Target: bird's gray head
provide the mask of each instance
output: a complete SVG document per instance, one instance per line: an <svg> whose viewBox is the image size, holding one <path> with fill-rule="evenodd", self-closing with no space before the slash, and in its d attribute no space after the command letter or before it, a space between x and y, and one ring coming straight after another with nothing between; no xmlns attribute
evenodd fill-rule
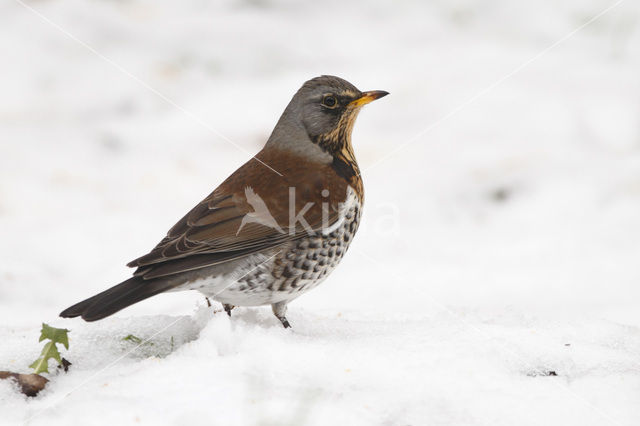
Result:
<svg viewBox="0 0 640 426"><path fill-rule="evenodd" d="M355 120L362 106L389 93L384 91L376 91L362 92L350 83L338 77L325 75L306 81L294 96L285 110L277 124L267 144L300 152L306 149L310 149L308 142L314 144L325 152L334 156L346 149L351 150L351 134Z"/></svg>

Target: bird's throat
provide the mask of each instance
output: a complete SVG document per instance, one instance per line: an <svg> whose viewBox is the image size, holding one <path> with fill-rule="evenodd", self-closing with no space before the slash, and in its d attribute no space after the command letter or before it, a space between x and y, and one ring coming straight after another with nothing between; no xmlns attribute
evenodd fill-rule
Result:
<svg viewBox="0 0 640 426"><path fill-rule="evenodd" d="M337 125L332 131L317 136L312 140L324 151L332 155L333 158L332 167L340 177L346 180L355 191L362 201L363 195L363 187L359 168L356 160L351 141L351 136L354 124L359 111L359 107L342 115Z"/></svg>

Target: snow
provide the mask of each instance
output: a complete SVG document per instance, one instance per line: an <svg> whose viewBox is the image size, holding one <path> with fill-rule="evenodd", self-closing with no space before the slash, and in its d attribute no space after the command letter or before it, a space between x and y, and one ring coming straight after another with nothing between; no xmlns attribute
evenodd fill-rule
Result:
<svg viewBox="0 0 640 426"><path fill-rule="evenodd" d="M637 425L640 421L640 145L640 5L625 0L548 51L544 50L613 4L615 0L517 1L296 2L284 0L161 3L138 0L92 2L51 0L44 2L4 2L0 7L2 67L0 119L0 369L25 372L41 350L37 341L41 322L70 329L69 373L51 373L49 386L36 398L23 397L9 382L0 381L0 424L310 424ZM94 324L56 318L63 308L129 277L125 263L149 250L176 220L261 147L294 91L308 78L327 73L342 76L364 90L388 90L392 95L365 107L354 129L354 147L364 174L366 196L362 226L346 258L325 283L289 305L290 330L283 329L268 307L235 309L231 319L195 292L162 294ZM130 334L150 340L140 346L122 339Z"/></svg>

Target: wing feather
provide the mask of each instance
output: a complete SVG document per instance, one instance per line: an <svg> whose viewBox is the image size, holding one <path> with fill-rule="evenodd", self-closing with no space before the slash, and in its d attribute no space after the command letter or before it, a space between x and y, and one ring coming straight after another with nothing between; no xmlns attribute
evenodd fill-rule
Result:
<svg viewBox="0 0 640 426"><path fill-rule="evenodd" d="M338 176L329 165L310 164L299 158L291 159L281 152L276 156L263 152L260 159L283 173L278 176L253 159L240 168L212 193L198 204L170 229L166 237L150 252L130 262L128 266L137 267L134 275L148 279L160 277L210 266L236 259L277 246L308 235L310 231L299 222L292 228L289 223L289 198L292 187L295 192L295 212L301 212L309 202L313 205L305 212L304 218L313 232L319 232L325 226L334 224L338 219L339 203L345 202L347 182ZM269 220L255 221L257 210L268 210ZM333 192L327 197L323 197L322 189L331 188Z"/></svg>

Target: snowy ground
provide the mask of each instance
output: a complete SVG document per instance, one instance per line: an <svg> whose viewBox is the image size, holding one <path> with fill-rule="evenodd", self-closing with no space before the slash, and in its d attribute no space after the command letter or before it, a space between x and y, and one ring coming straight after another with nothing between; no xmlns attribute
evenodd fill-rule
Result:
<svg viewBox="0 0 640 426"><path fill-rule="evenodd" d="M140 424L559 425L640 425L640 5L626 0L563 41L563 37L612 5L616 0L510 1L299 2L279 0L209 2L193 0L169 4L147 1L27 1L35 12L12 0L0 4L0 236L0 369L26 372L40 350L37 340L41 322L71 329L71 349L62 354L74 363L68 374L57 375L38 398L23 398L8 382L0 382L0 424ZM294 331L283 330L267 308L239 309L231 319L206 307L198 293L160 295L95 324L56 318L60 310L129 276L125 263L150 249L182 214L260 148L290 97L307 78L326 73L342 76L362 89L387 89L392 95L366 108L355 127L354 144L365 179L366 201L363 226L344 262L325 284L291 304L289 316ZM121 339L130 334L151 340L140 347Z"/></svg>

